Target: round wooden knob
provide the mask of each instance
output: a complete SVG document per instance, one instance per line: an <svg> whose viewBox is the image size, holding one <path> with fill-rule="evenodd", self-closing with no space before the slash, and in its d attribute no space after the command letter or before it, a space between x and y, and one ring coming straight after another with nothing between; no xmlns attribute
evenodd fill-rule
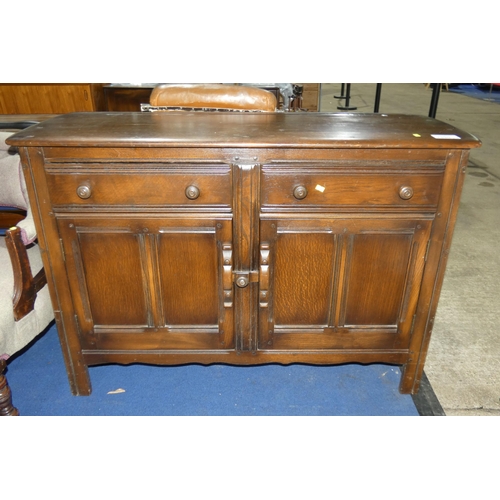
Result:
<svg viewBox="0 0 500 500"><path fill-rule="evenodd" d="M308 193L306 187L301 185L299 186L298 186L294 189L293 194L295 198L300 200L305 198L306 197Z"/></svg>
<svg viewBox="0 0 500 500"><path fill-rule="evenodd" d="M196 186L190 185L192 186L188 186L185 191L185 194L187 198L192 200L197 199L200 195L200 190Z"/></svg>
<svg viewBox="0 0 500 500"><path fill-rule="evenodd" d="M90 186L86 184L82 184L77 188L76 192L78 196L82 199L87 199L91 196L92 192Z"/></svg>
<svg viewBox="0 0 500 500"><path fill-rule="evenodd" d="M407 200L411 198L412 198L414 193L412 188L408 186L404 186L400 188L399 195L402 199Z"/></svg>

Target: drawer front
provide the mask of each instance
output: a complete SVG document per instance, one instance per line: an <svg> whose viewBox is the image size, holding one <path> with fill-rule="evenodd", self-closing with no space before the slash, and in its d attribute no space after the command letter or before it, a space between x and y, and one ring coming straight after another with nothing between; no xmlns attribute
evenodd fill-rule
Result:
<svg viewBox="0 0 500 500"><path fill-rule="evenodd" d="M81 170L77 166L52 168L47 168L47 178L52 204L55 210L69 208L97 207L101 209L117 207L168 207L199 208L204 207L228 209L231 205L231 171L229 166L216 166L204 168L185 166L178 168L164 168L160 165L148 168L140 169L135 165L131 168L127 166L98 168L90 168L86 165Z"/></svg>
<svg viewBox="0 0 500 500"><path fill-rule="evenodd" d="M319 172L280 171L276 172L264 169L262 175L262 185L261 200L263 209L303 208L324 207L367 207L380 208L389 207L406 208L410 207L431 209L436 208L439 198L443 176L443 171L434 172L416 173L375 172L343 173Z"/></svg>

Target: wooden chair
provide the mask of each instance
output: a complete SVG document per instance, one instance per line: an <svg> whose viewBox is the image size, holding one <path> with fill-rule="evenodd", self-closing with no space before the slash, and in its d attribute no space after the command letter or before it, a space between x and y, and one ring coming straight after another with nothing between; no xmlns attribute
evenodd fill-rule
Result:
<svg viewBox="0 0 500 500"><path fill-rule="evenodd" d="M0 123L0 210L0 416L19 415L18 411L12 404L11 392L4 374L7 364L7 359L24 348L51 323L54 317L34 225L18 153L5 144L5 139L13 133L2 130L9 129L25 128L33 123L27 123Z"/></svg>

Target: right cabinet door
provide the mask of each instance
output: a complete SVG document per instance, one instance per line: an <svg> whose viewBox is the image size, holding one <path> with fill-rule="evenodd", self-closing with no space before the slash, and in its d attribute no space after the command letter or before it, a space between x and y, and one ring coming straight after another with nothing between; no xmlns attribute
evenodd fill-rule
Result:
<svg viewBox="0 0 500 500"><path fill-rule="evenodd" d="M408 347L411 330L418 299L432 223L431 219L389 218L290 218L262 219L260 228L259 297L259 348L283 350L352 349L400 349Z"/></svg>

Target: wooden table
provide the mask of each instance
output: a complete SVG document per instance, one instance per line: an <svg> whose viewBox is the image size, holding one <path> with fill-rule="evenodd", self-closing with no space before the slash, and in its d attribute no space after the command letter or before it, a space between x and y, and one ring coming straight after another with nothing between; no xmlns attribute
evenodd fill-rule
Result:
<svg viewBox="0 0 500 500"><path fill-rule="evenodd" d="M401 115L289 113L89 113L59 116L8 140L20 147L72 393L90 394L87 366L108 363L145 363L175 365L187 363L226 363L248 365L267 363L384 363L402 366L401 391L410 394L418 391L445 270L470 148L480 147L477 138L431 118Z"/></svg>

